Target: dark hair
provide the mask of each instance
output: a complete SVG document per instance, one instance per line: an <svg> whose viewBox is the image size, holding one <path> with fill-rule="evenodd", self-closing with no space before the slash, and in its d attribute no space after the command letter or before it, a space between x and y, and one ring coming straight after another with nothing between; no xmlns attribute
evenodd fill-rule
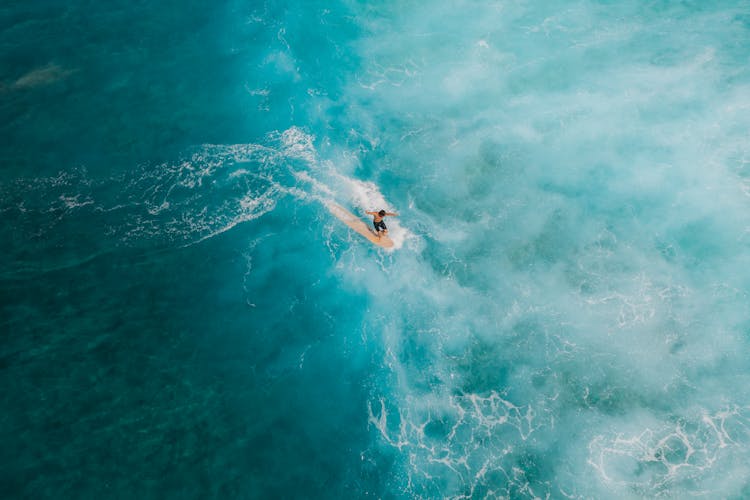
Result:
<svg viewBox="0 0 750 500"><path fill-rule="evenodd" d="M381 210L377 213L382 217L386 215L386 211L385 210Z"/></svg>

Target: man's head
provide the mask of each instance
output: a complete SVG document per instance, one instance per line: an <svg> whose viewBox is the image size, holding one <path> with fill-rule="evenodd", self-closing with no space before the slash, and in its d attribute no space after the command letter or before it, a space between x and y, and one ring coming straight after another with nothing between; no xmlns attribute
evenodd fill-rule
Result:
<svg viewBox="0 0 750 500"><path fill-rule="evenodd" d="M381 210L378 212L379 216L384 217L386 215L386 211L385 210Z"/></svg>

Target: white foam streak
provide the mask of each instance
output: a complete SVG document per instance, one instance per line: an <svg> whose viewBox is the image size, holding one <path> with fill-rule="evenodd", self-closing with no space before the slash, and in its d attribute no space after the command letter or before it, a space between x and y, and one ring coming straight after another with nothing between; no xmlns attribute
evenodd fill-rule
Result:
<svg viewBox="0 0 750 500"><path fill-rule="evenodd" d="M101 181L90 181L84 169L78 174L63 171L56 177L18 181L13 192L33 193L40 198L41 206L29 210L24 201L14 209L31 217L37 211L56 214L50 226L37 228L41 234L68 217L72 211L89 209L105 218L106 233L127 245L153 240L170 241L184 246L196 244L224 233L244 223L255 220L272 211L280 197L290 195L301 202L335 200L364 206L370 203L388 206L383 195L373 184L359 181L338 173L334 163L320 161L315 145L315 137L298 126L269 134L263 144L207 144L199 147L184 160L136 169L135 175ZM114 183L124 186L111 205L97 204L93 196L99 191L107 191ZM407 232L396 223L393 232L400 247ZM49 203L50 193L56 195L57 202ZM340 233L346 234L347 229L342 226ZM71 189L82 189L73 195ZM114 219L113 213L121 216Z"/></svg>
<svg viewBox="0 0 750 500"><path fill-rule="evenodd" d="M23 215L41 236L85 209L97 215L107 235L126 245L142 244L148 241L170 242L183 246L199 243L224 233L244 223L255 220L272 211L281 196L291 195L303 202L325 185L314 180L318 163L313 137L297 126L284 131L270 134L263 144L205 145L198 147L183 160L156 165L145 165L115 179L90 180L84 168L74 172L64 172L49 178L18 180L5 191L25 199L13 209ZM312 189L303 190L289 182L290 173L317 185ZM35 216L41 214L55 214L40 225ZM109 205L101 203L98 199L111 201ZM118 192L113 192L113 186L118 186Z"/></svg>

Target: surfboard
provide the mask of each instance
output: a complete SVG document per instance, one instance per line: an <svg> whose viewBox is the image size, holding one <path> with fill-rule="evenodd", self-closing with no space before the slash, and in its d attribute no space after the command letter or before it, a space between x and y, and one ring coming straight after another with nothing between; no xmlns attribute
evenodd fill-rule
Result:
<svg viewBox="0 0 750 500"><path fill-rule="evenodd" d="M375 235L374 230L370 229L361 219L347 210L343 207L331 201L327 201L325 205L332 214L350 228L364 237L374 244L383 248L392 248L394 245L393 241L387 236L384 235L379 238Z"/></svg>

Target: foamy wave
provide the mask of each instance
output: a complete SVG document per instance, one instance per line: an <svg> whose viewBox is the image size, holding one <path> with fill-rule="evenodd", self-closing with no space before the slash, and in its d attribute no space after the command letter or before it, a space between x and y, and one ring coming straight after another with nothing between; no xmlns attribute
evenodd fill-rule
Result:
<svg viewBox="0 0 750 500"><path fill-rule="evenodd" d="M283 149L284 154L290 157L304 160L312 165L317 159L317 152L314 146L314 136L305 132L304 130L298 127L292 127L281 133L280 139Z"/></svg>
<svg viewBox="0 0 750 500"><path fill-rule="evenodd" d="M589 444L589 455L588 462L605 484L625 489L621 491L636 491L641 495L649 497L668 495L688 484L691 490L697 478L704 477L712 469L726 466L726 460L732 453L741 452L742 445L750 436L750 421L747 410L739 407L732 407L713 412L702 410L694 418L681 420L671 424L654 422L637 433L627 432L599 435L593 438ZM708 485L705 490L694 494L712 495L712 488Z"/></svg>
<svg viewBox="0 0 750 500"><path fill-rule="evenodd" d="M150 242L170 242L184 245L197 243L227 231L242 223L256 219L273 210L279 197L286 194L283 177L287 161L309 156L312 145L312 137L296 129L269 138L267 144L202 145L183 160L139 167L132 172L108 179L91 179L83 168L44 178L20 179L0 188L7 206L2 207L3 213L17 213L14 230L50 236L59 224L66 224L73 214L101 227L106 235L126 245L138 245ZM280 183L274 176L282 177Z"/></svg>
<svg viewBox="0 0 750 500"><path fill-rule="evenodd" d="M463 495L446 495L451 498L472 498L481 491L495 491L498 496L506 497L519 488L527 488L533 496L549 494L549 490L534 492L521 470L516 467L512 443L516 439L527 441L540 425L533 407L529 405L518 406L493 390L486 396L475 394L452 395L444 399L436 395L410 400L406 404L390 413L385 399L381 398L375 408L368 402L368 423L376 428L385 442L409 457L408 484L420 487L407 490L416 496L431 495L423 489L425 479L434 479L435 493L444 496L451 491L464 491Z"/></svg>

